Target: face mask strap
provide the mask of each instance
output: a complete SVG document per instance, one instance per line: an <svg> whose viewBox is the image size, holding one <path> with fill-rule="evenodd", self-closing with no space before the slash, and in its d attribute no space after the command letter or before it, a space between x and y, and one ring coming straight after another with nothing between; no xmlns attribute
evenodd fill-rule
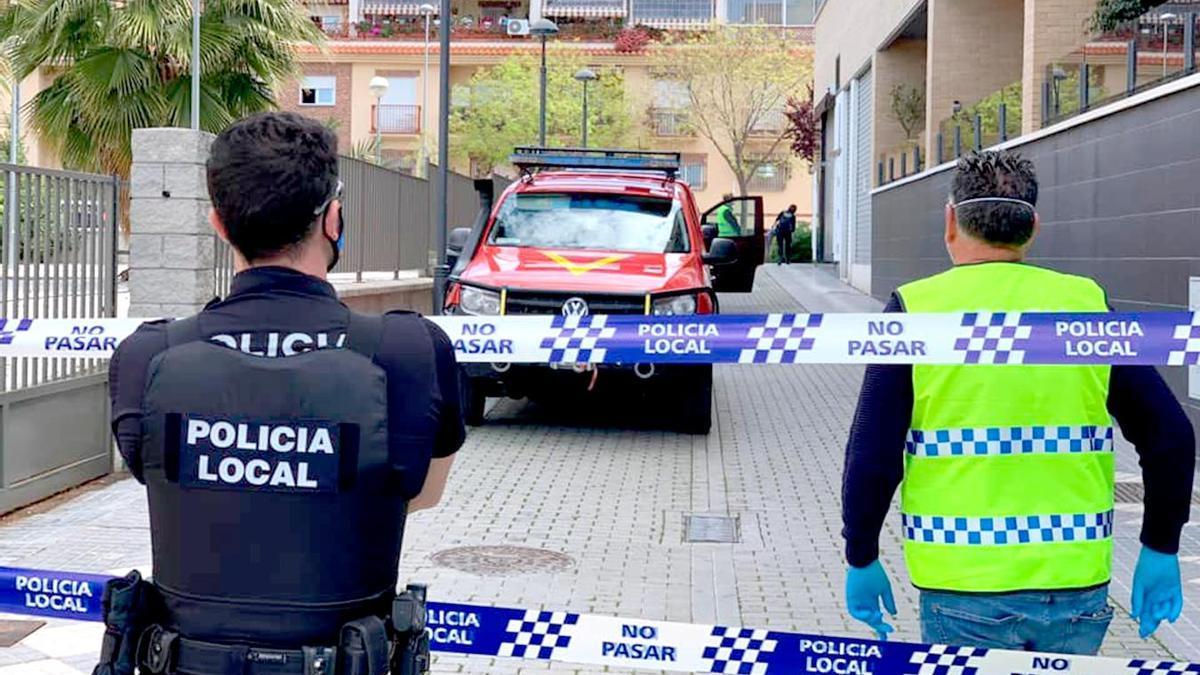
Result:
<svg viewBox="0 0 1200 675"><path fill-rule="evenodd" d="M1019 199L1000 197L982 197L980 198L974 198L951 204L956 209L961 206L979 203L1002 203L1013 204L1027 207L1034 212L1036 208L1032 203Z"/></svg>

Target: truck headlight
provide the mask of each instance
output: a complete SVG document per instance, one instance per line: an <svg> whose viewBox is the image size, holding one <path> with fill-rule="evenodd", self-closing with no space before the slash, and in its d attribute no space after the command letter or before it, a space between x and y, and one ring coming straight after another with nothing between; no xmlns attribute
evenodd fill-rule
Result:
<svg viewBox="0 0 1200 675"><path fill-rule="evenodd" d="M478 315L500 315L500 296L498 292L464 285L461 292L460 309L467 314Z"/></svg>
<svg viewBox="0 0 1200 675"><path fill-rule="evenodd" d="M652 309L655 316L666 316L691 315L696 313L697 305L695 296L687 295L682 295L654 300Z"/></svg>

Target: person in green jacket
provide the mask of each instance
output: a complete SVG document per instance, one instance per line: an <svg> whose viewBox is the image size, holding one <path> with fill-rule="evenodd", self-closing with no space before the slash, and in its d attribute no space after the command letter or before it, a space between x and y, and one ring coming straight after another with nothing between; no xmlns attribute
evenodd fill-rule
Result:
<svg viewBox="0 0 1200 675"><path fill-rule="evenodd" d="M730 203L723 203L716 211L716 215L719 237L736 237L741 235L741 229ZM722 202L728 202L734 197L730 194L725 194L722 198Z"/></svg>
<svg viewBox="0 0 1200 675"><path fill-rule="evenodd" d="M1164 621L1176 621L1184 606L1178 555L1182 528L1189 518L1196 440L1189 418L1153 366L1085 364L1053 366L1023 365L1016 321L1021 312L1046 311L1103 313L1109 311L1107 296L1097 281L1025 263L1025 257L1038 232L1038 186L1033 163L1012 153L987 151L965 157L958 162L945 215L944 241L953 264L950 270L900 286L885 312L962 313L972 324L970 338L959 341L964 365L868 366L848 445L843 490L843 517L847 562L846 599L850 615L867 624L883 639L891 629L879 608L896 613L895 597L880 558L879 539L895 490L900 487L900 533L910 580L919 589L921 631L924 642L972 647L1080 654L1097 654L1115 612L1108 601L1113 565L1115 419L1139 456L1146 496L1141 534L1142 548L1133 572L1129 609L1145 639Z"/></svg>

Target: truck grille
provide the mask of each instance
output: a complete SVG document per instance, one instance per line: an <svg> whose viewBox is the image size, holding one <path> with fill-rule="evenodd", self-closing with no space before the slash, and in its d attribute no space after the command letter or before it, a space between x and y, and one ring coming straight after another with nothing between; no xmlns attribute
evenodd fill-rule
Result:
<svg viewBox="0 0 1200 675"><path fill-rule="evenodd" d="M631 296L516 291L511 290L507 293L506 313L516 315L539 315L560 314L565 302L572 298L581 298L587 303L590 315L609 314L633 314L640 315L645 313L645 297Z"/></svg>

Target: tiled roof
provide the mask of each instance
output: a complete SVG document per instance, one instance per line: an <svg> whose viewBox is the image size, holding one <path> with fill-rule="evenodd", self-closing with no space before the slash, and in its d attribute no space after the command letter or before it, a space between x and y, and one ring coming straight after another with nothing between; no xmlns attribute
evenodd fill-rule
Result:
<svg viewBox="0 0 1200 675"><path fill-rule="evenodd" d="M354 40L329 40L325 46L330 53L349 55L377 54L386 55L420 55L424 53L424 43L415 41ZM534 51L540 47L538 43L519 41L501 43L495 42L483 42L462 41L452 43L451 54L459 56L505 56L517 53ZM558 47L568 46L588 55L607 55L615 53L613 45L606 43L581 43L559 42ZM318 48L305 44L298 47L301 53L319 53ZM435 42L430 45L430 52L436 55L439 51L439 45Z"/></svg>
<svg viewBox="0 0 1200 675"><path fill-rule="evenodd" d="M1116 42L1093 42L1086 44L1083 48L1083 53L1088 56L1124 56L1129 52L1126 43ZM1138 64L1156 64L1161 65L1163 61L1163 55L1161 51L1155 50L1145 50L1138 53ZM1183 65L1185 55L1181 52L1167 52L1167 63Z"/></svg>

